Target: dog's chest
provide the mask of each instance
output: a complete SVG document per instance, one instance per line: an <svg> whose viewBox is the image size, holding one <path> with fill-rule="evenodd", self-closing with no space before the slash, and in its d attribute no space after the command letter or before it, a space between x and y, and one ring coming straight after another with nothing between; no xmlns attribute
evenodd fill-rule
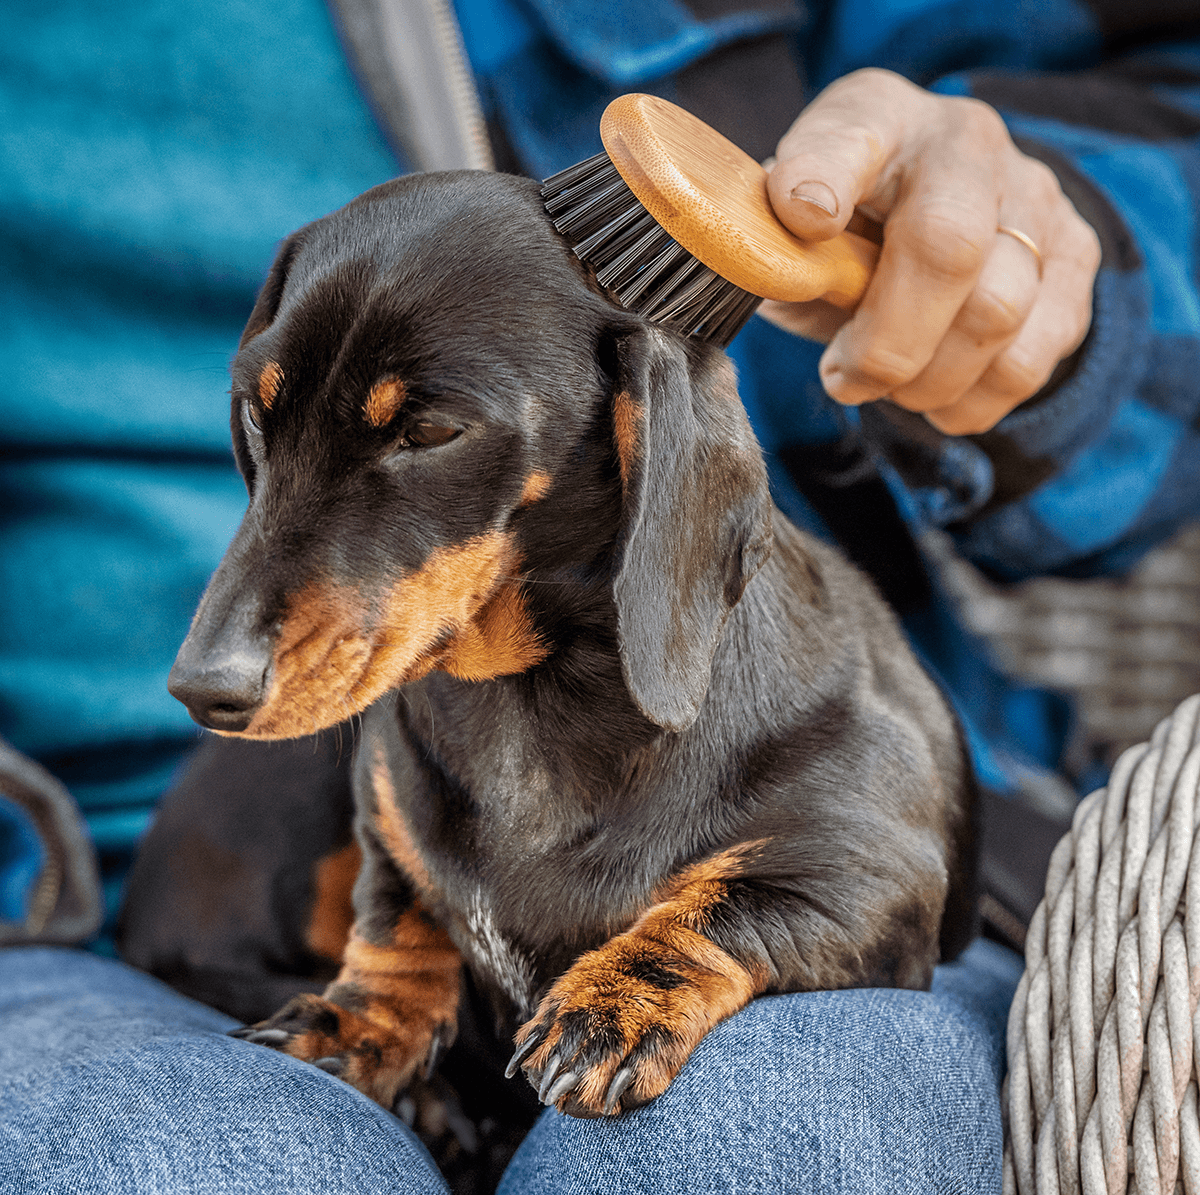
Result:
<svg viewBox="0 0 1200 1195"><path fill-rule="evenodd" d="M443 890L450 933L473 972L498 987L523 1019L532 1014L538 990L549 980L563 938L574 936L573 918L564 906L560 884L546 885L548 874L570 882L565 860L571 841L590 830L590 818L549 812L556 806L553 776L513 743L490 756L486 774L469 775L469 809L466 824L455 827L455 831L466 829L472 850L460 851L458 833L430 834L422 844Z"/></svg>
<svg viewBox="0 0 1200 1195"><path fill-rule="evenodd" d="M633 921L675 859L678 845L648 831L637 815L621 818L579 790L579 778L553 774L532 745L515 735L493 742L474 740L459 751L453 738L441 740L442 750L452 758L423 756L392 722L376 738L374 767L387 769L383 784L377 776L374 786L376 801L393 800L402 832L411 837L411 860L397 859L446 928L478 979L501 992L522 1018L532 1012L538 993L584 950L597 946ZM375 720L369 717L363 729L371 734Z"/></svg>

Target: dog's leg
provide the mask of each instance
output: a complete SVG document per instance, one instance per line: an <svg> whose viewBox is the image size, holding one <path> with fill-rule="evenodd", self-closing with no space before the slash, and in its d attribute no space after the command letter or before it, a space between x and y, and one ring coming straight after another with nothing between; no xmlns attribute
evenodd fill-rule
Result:
<svg viewBox="0 0 1200 1195"><path fill-rule="evenodd" d="M872 986L927 988L938 953L938 929L945 897L945 873L935 860L906 859L915 882L905 884L899 875L880 875L867 859L833 869L817 865L798 883L794 874L779 884L779 850L790 852L789 842L765 839L738 846L689 866L657 893L655 901L629 929L580 957L549 989L533 1018L520 1029L509 1073L523 1067L543 1102L580 1117L614 1114L647 1102L663 1093L706 1032L765 992ZM848 886L847 871L858 873Z"/></svg>
<svg viewBox="0 0 1200 1195"><path fill-rule="evenodd" d="M182 993L249 1023L269 1015L298 993L322 991L337 974L352 923L351 888L359 870L360 852L350 833L353 815L347 728L312 739L266 742L211 735L205 738L182 777L160 801L153 824L143 839L123 896L117 946L123 959L155 975Z"/></svg>
<svg viewBox="0 0 1200 1195"><path fill-rule="evenodd" d="M356 920L338 977L321 996L300 995L267 1020L233 1034L311 1062L340 1077L389 1110L421 1067L428 1075L441 1052L454 1041L460 984L461 958L444 930L427 915L409 884L370 830L360 827L359 838L364 854L363 870L355 889Z"/></svg>
<svg viewBox="0 0 1200 1195"><path fill-rule="evenodd" d="M745 1005L768 984L768 966L739 961L704 934L728 896L726 880L737 873L740 850L733 850L690 867L630 929L580 957L550 989L533 1018L517 1033L517 1051L509 1067L510 1075L523 1066L544 1102L578 1117L611 1114L645 1103L663 1092L703 1036L720 1021Z"/></svg>

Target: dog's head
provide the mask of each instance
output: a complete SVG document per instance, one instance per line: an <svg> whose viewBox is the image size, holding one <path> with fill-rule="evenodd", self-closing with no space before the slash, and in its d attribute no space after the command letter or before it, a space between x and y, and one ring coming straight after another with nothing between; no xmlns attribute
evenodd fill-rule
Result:
<svg viewBox="0 0 1200 1195"><path fill-rule="evenodd" d="M205 594L168 683L199 723L217 731L263 738L296 737L336 724L392 689L438 668L469 681L516 673L552 662L557 645L528 596L540 570L607 577L617 611L622 668L634 700L653 722L679 730L696 717L722 623L768 552L770 509L762 464L723 355L654 329L610 305L556 236L527 180L467 172L409 177L376 188L285 242L251 315L233 366L232 425L235 453L251 497L244 521Z"/></svg>

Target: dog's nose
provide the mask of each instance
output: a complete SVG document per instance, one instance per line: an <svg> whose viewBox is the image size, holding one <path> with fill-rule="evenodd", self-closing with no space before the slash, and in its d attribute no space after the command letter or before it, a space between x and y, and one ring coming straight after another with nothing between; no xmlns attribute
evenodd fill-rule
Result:
<svg viewBox="0 0 1200 1195"><path fill-rule="evenodd" d="M194 721L208 729L230 732L239 732L246 729L265 697L265 671L262 659L248 654L234 654L193 664L182 650L168 678L168 690L185 705Z"/></svg>

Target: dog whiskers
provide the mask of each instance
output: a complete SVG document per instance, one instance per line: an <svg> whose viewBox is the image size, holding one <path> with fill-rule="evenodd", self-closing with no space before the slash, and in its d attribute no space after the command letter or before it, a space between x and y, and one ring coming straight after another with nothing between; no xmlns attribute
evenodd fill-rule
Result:
<svg viewBox="0 0 1200 1195"><path fill-rule="evenodd" d="M430 700L428 694L426 694L426 703L429 715L429 723L430 727L429 736L429 745L427 749L426 758L428 758L432 751L432 744L434 737L434 711Z"/></svg>

